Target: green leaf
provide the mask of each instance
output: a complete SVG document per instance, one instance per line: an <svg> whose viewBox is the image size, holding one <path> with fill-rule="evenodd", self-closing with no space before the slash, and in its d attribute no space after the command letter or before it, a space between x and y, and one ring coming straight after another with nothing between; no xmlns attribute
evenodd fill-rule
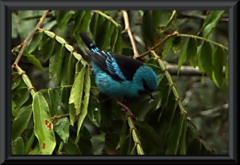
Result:
<svg viewBox="0 0 240 165"><path fill-rule="evenodd" d="M33 131L31 134L31 136L26 143L26 153L30 153L30 149L32 148L32 145L35 139L35 135Z"/></svg>
<svg viewBox="0 0 240 165"><path fill-rule="evenodd" d="M195 68L196 66L197 48L197 43L195 38L190 38L188 41L187 50L186 48L187 58L188 60L191 65Z"/></svg>
<svg viewBox="0 0 240 165"><path fill-rule="evenodd" d="M145 122L141 121L137 121L135 124L136 128L137 129L139 134L141 138L141 143L143 147L145 152L148 153L152 152L153 153L159 155L157 154L162 154L164 153L163 146L161 142L161 137L159 137L155 130L150 125ZM149 136L150 135L152 136Z"/></svg>
<svg viewBox="0 0 240 165"><path fill-rule="evenodd" d="M32 114L32 107L30 104L29 106L21 108L17 115L14 119L12 125L12 139L14 140L22 134L22 133L27 127Z"/></svg>
<svg viewBox="0 0 240 165"><path fill-rule="evenodd" d="M27 52L30 53L34 51L37 47L41 41L43 36L43 33L41 32L36 32L33 37L30 43L26 49Z"/></svg>
<svg viewBox="0 0 240 165"><path fill-rule="evenodd" d="M154 29L152 21L153 18L152 17L151 11L147 10L145 11L144 12L142 19L142 24L141 29L142 27L142 32L144 40L148 46L152 47L153 45L154 47Z"/></svg>
<svg viewBox="0 0 240 165"><path fill-rule="evenodd" d="M130 152L131 147L130 149L131 145L131 139L129 134L123 137L121 135L120 140L120 147L121 145L120 150L120 154L122 155L126 155L130 154L131 150Z"/></svg>
<svg viewBox="0 0 240 165"><path fill-rule="evenodd" d="M86 10L83 18L82 24L79 30L82 31L87 31L87 29L88 29L91 18L91 10Z"/></svg>
<svg viewBox="0 0 240 165"><path fill-rule="evenodd" d="M74 26L72 32L77 35L78 35L79 32L85 32L87 30L89 23L91 19L90 20L91 14L91 10L87 10L85 11L77 11L75 15L75 22L73 26Z"/></svg>
<svg viewBox="0 0 240 165"><path fill-rule="evenodd" d="M189 39L185 42L185 43L181 51L178 62L178 73L181 68L182 64L186 61L187 57L187 50Z"/></svg>
<svg viewBox="0 0 240 165"><path fill-rule="evenodd" d="M76 110L76 115L80 114L82 102L83 91L84 83L84 78L86 70L86 67L83 67L76 77L72 87L69 100L69 104L73 103Z"/></svg>
<svg viewBox="0 0 240 165"><path fill-rule="evenodd" d="M71 11L67 10L60 10L62 11L57 11L56 16L57 24L60 29L63 29L69 21L70 20L72 16Z"/></svg>
<svg viewBox="0 0 240 165"><path fill-rule="evenodd" d="M44 69L41 63L34 55L27 53L28 54L24 53L26 56L29 62L31 63L42 71L44 70Z"/></svg>
<svg viewBox="0 0 240 165"><path fill-rule="evenodd" d="M184 118L183 124L182 128L183 126L183 128L181 136L181 140L180 144L179 153L181 155L186 155L186 147L187 149L186 142L186 138L188 138L186 135L188 127L187 122L186 118L185 120Z"/></svg>
<svg viewBox="0 0 240 165"><path fill-rule="evenodd" d="M57 120L54 124L54 130L60 137L63 141L65 143L69 142L68 141L69 135L69 120L66 116L65 118L61 118Z"/></svg>
<svg viewBox="0 0 240 165"><path fill-rule="evenodd" d="M160 24L161 24L161 20L163 15L164 15L165 11L159 10L153 10L152 13L152 22L153 26L152 24L153 28L154 29L158 29Z"/></svg>
<svg viewBox="0 0 240 165"><path fill-rule="evenodd" d="M54 38L50 38L50 36L43 44L41 48L42 54L42 56L45 63L51 56L52 56L55 45L55 41L56 42Z"/></svg>
<svg viewBox="0 0 240 165"><path fill-rule="evenodd" d="M226 11L222 10L218 10L216 11L212 11L209 15L205 20L203 26L204 27L203 31L203 35L206 39L209 36L212 31L216 26L220 19L224 13Z"/></svg>
<svg viewBox="0 0 240 165"><path fill-rule="evenodd" d="M84 82L84 94L85 92L83 103L82 101L83 105L82 110L80 112L78 120L78 124L77 135L75 142L79 142L78 141L80 137L80 130L82 126L84 120L87 115L88 109L89 100L90 94L91 81L90 76L90 68L87 68L85 77Z"/></svg>
<svg viewBox="0 0 240 165"><path fill-rule="evenodd" d="M114 29L117 27L112 23L113 22L109 20L108 22L109 26L108 24L109 27L105 37L106 37L106 47L105 45L106 49L109 49L111 43L111 39L113 35Z"/></svg>
<svg viewBox="0 0 240 165"><path fill-rule="evenodd" d="M18 95L14 96L13 100L15 101L16 105L16 107L20 108L20 107L26 103L29 99L30 93L28 89L26 88L20 88L17 90L17 94Z"/></svg>
<svg viewBox="0 0 240 165"><path fill-rule="evenodd" d="M179 148L180 147L182 146L181 141L181 139L180 138L182 133L184 120L186 119L185 116L182 115L178 112L176 112L174 116L173 122L170 130L169 133L167 147L167 149L165 153L166 154L176 155Z"/></svg>
<svg viewBox="0 0 240 165"><path fill-rule="evenodd" d="M166 58L167 54L168 51L172 48L172 44L174 39L174 37L172 37L170 38L166 41L164 45L164 49L162 53L163 58Z"/></svg>
<svg viewBox="0 0 240 165"><path fill-rule="evenodd" d="M75 141L69 140L68 143L64 144L64 146L63 150L65 154L70 155L81 155L81 153L78 146L73 142Z"/></svg>
<svg viewBox="0 0 240 165"><path fill-rule="evenodd" d="M26 154L24 148L25 150L23 138L22 137L18 137L13 141L12 146L12 154L15 155L22 155Z"/></svg>
<svg viewBox="0 0 240 165"><path fill-rule="evenodd" d="M181 44L181 37L179 36L175 36L177 37L172 37L174 38L172 44L172 49L176 54L176 51L180 48Z"/></svg>
<svg viewBox="0 0 240 165"><path fill-rule="evenodd" d="M69 56L67 64L67 73L66 78L67 76L67 80L66 84L69 84L67 85L72 84L73 84L74 72L74 67L76 63L76 61L73 55L72 56L72 52Z"/></svg>
<svg viewBox="0 0 240 165"><path fill-rule="evenodd" d="M56 86L60 86L61 77L62 77L61 73L62 69L66 69L64 68L62 68L63 61L65 53L65 49L64 45L60 44L56 44L55 49L57 50L53 53L55 54L50 58L49 71L50 78L51 78L55 75L57 75L57 81Z"/></svg>
<svg viewBox="0 0 240 165"><path fill-rule="evenodd" d="M76 120L76 116L75 109L73 104L70 104L69 107L69 111L70 121L70 125L74 126L75 120Z"/></svg>
<svg viewBox="0 0 240 165"><path fill-rule="evenodd" d="M213 71L212 78L215 84L219 87L221 86L223 79L223 67L225 64L224 65L226 54L223 48L221 47L217 47L217 48L214 53L213 56Z"/></svg>
<svg viewBox="0 0 240 165"><path fill-rule="evenodd" d="M119 140L119 135L117 133L111 132L112 133L107 133L105 136L106 140L105 138L105 147L104 147L107 152L107 153L111 153L112 151L116 150L116 148L118 144L120 139Z"/></svg>
<svg viewBox="0 0 240 165"><path fill-rule="evenodd" d="M17 116L17 115L19 111L18 107L17 109L16 107L16 103L12 100L11 102L12 112L11 112L13 117Z"/></svg>
<svg viewBox="0 0 240 165"><path fill-rule="evenodd" d="M174 10L172 11L162 11L161 15L160 20L159 26L163 29L165 29L169 27L169 26L172 22L175 17L174 16L176 15L176 11Z"/></svg>
<svg viewBox="0 0 240 165"><path fill-rule="evenodd" d="M208 42L204 42L199 52L199 59L201 62L202 66L206 73L211 79L212 76L213 67L212 60L212 47L210 43Z"/></svg>
<svg viewBox="0 0 240 165"><path fill-rule="evenodd" d="M50 30L57 25L57 21L56 20L52 20L52 21L46 23L43 27L43 29L51 31Z"/></svg>
<svg viewBox="0 0 240 165"><path fill-rule="evenodd" d="M82 135L78 143L78 145L82 155L93 155L93 151L94 153L93 149L92 142L91 143L92 136L89 131L91 130L92 128L89 127L89 130L88 130L84 125L82 129L81 129L83 137Z"/></svg>
<svg viewBox="0 0 240 165"><path fill-rule="evenodd" d="M204 72L203 66L200 54L201 49L203 45L203 43L197 47L197 57L199 70L200 72Z"/></svg>
<svg viewBox="0 0 240 165"><path fill-rule="evenodd" d="M23 20L34 14L34 10L22 10L18 11L18 18L19 16L18 22L19 20L17 28L18 29L18 33L20 36L22 41L24 41L32 30L34 29L37 23L37 19L35 19Z"/></svg>
<svg viewBox="0 0 240 165"><path fill-rule="evenodd" d="M104 49L105 51L107 44L107 39L106 34L107 34L110 27L111 21L109 21L104 17L101 15L99 15L97 26L98 27L96 31L95 41L96 45L101 49Z"/></svg>
<svg viewBox="0 0 240 165"><path fill-rule="evenodd" d="M74 23L72 24L71 33L74 34L78 35L79 34L76 34L80 32L79 28L80 28L83 22L82 19L84 18L85 12L84 10L78 10L80 11L76 11L76 13L74 15Z"/></svg>
<svg viewBox="0 0 240 165"><path fill-rule="evenodd" d="M100 17L98 13L94 13L91 19L90 26L90 30L92 34L93 38L94 41L95 39L96 33L98 26L98 21L99 17Z"/></svg>
<svg viewBox="0 0 240 165"><path fill-rule="evenodd" d="M17 87L21 84L22 80L23 79L19 76L14 77L13 73L12 76L13 77L15 78L12 78L12 85L11 90L17 89L15 88Z"/></svg>
<svg viewBox="0 0 240 165"><path fill-rule="evenodd" d="M111 51L114 52L115 52L115 50L117 39L119 36L119 29L118 28L114 28L114 30L113 34L111 38L111 43L110 41L111 45Z"/></svg>
<svg viewBox="0 0 240 165"><path fill-rule="evenodd" d="M87 113L89 119L90 119L92 123L98 127L100 126L100 122L101 118L99 107L98 99L95 97L90 97L90 102L88 111L88 115Z"/></svg>
<svg viewBox="0 0 240 165"><path fill-rule="evenodd" d="M40 149L38 144L33 150L29 152L29 155L38 155L42 154Z"/></svg>
<svg viewBox="0 0 240 165"><path fill-rule="evenodd" d="M108 98L108 97L104 95L100 94L99 96L99 100L106 100L102 103L100 103L100 113L101 119L100 123L101 127L105 128L103 127L109 128L109 127L111 123L112 110L113 110L112 100L106 98Z"/></svg>
<svg viewBox="0 0 240 165"><path fill-rule="evenodd" d="M50 89L47 91L49 99L48 97L47 101L48 99L49 108L51 115L52 116L59 115L58 112L58 110L61 105L60 106L61 102L61 94L60 90L54 89Z"/></svg>
<svg viewBox="0 0 240 165"><path fill-rule="evenodd" d="M122 41L121 30L122 29L118 28L119 31L118 35L119 33L115 46L115 50L113 51L117 54L121 54L122 52Z"/></svg>
<svg viewBox="0 0 240 165"><path fill-rule="evenodd" d="M202 29L203 31L205 27L213 21L215 20L213 19L216 19L218 14L222 12L221 10L213 10L215 11L211 11L209 15L206 17L202 26L198 33L198 36L202 31Z"/></svg>
<svg viewBox="0 0 240 165"><path fill-rule="evenodd" d="M100 155L102 154L103 146L104 148L105 135L103 132L102 134L96 135L91 138L92 145L93 147L94 155Z"/></svg>
<svg viewBox="0 0 240 165"><path fill-rule="evenodd" d="M168 21L166 21L166 25L164 26L164 30L168 28L169 26L170 28L170 26L174 21L175 20L176 20L177 16L176 12L177 14L176 10L172 10L174 11L171 11L171 13L163 14L166 15L168 14L169 16ZM162 23L164 20L165 19L162 19Z"/></svg>
<svg viewBox="0 0 240 165"><path fill-rule="evenodd" d="M53 125L50 114L49 109L47 102L42 94L38 92L37 92L34 94L32 107L33 107L34 131L36 137L37 137L39 144L40 149L42 154L52 154L55 148L56 144L55 136L53 130Z"/></svg>

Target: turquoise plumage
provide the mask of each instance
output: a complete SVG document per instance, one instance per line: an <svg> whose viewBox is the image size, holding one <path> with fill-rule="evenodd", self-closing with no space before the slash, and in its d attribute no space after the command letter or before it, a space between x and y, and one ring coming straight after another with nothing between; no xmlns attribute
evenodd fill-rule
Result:
<svg viewBox="0 0 240 165"><path fill-rule="evenodd" d="M95 81L98 88L100 92L112 98L117 99L121 97L137 97L143 94L148 94L152 99L153 97L151 93L156 89L157 85L157 76L155 72L149 66L145 66L142 62L123 55L118 55L114 53L98 49L86 33L79 33L83 41L89 49L91 51L86 51L89 56L90 56L92 61L93 71L95 75Z"/></svg>

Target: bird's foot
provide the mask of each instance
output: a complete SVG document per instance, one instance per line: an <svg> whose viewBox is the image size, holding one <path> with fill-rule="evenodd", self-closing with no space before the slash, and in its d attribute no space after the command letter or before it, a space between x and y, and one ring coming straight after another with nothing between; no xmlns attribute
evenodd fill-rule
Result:
<svg viewBox="0 0 240 165"><path fill-rule="evenodd" d="M121 107L122 106L121 110L127 112L129 116L131 116L134 120L138 120L137 119L132 113L130 109L125 105L119 101L117 101L117 105L118 103Z"/></svg>

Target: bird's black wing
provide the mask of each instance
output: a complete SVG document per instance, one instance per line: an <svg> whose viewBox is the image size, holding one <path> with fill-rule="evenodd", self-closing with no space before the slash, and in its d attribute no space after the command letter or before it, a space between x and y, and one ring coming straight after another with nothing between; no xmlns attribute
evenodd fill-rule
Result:
<svg viewBox="0 0 240 165"><path fill-rule="evenodd" d="M112 74L114 73L109 71L109 67L107 65L105 56L100 56L98 51L98 53L89 51L86 51L87 53L91 58L94 63L103 71L112 77L114 80L119 81L123 81L123 79L116 74Z"/></svg>
<svg viewBox="0 0 240 165"><path fill-rule="evenodd" d="M127 80L132 80L133 76L138 68L144 64L141 62L126 56L114 54L115 53L111 53L111 57L114 58L118 66L117 70L119 69ZM101 69L106 73L110 75L114 80L119 81L123 81L123 80L117 73L116 75L116 70L113 70L111 64L106 61L108 61L106 57L107 56L102 56L98 54L102 51L99 51L96 53L88 51L87 52L90 57L91 57L93 62Z"/></svg>
<svg viewBox="0 0 240 165"><path fill-rule="evenodd" d="M92 58L93 62L101 69L108 74L115 80L120 81L128 80L132 80L134 74L138 68L142 65L143 65L141 62L126 56L114 54L114 53L109 52L101 50L98 48L96 46L86 33L81 32L80 35L82 39L87 46L91 51L87 51L88 55Z"/></svg>
<svg viewBox="0 0 240 165"><path fill-rule="evenodd" d="M123 74L126 78L128 80L132 80L133 77L138 68L143 65L143 63L139 61L134 59L127 56L122 55L112 54L112 55L116 60L117 63Z"/></svg>

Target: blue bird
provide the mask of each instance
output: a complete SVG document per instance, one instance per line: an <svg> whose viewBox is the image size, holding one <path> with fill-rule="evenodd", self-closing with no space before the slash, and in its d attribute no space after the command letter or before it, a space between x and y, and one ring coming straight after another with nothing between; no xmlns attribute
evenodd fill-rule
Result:
<svg viewBox="0 0 240 165"><path fill-rule="evenodd" d="M89 56L90 56L92 61L93 71L95 75L95 81L98 88L100 92L112 98L117 99L124 97L137 97L143 94L148 94L153 100L152 92L156 89L158 81L156 73L149 67L145 65L141 62L132 58L123 55L119 55L108 51L100 50L93 42L86 33L79 32L83 41L90 51L86 51Z"/></svg>
<svg viewBox="0 0 240 165"><path fill-rule="evenodd" d="M86 33L80 33L81 38L86 45L91 51L87 51L87 54L91 57L92 61L93 69L95 76L95 80L96 84L100 91L102 93L113 98L119 98L123 96L132 97L137 97L142 94L148 94L153 99L151 92L153 92L157 86L157 76L155 72L150 67L143 65L143 63L139 61L126 56L114 54L114 53L102 50L99 49L87 35Z"/></svg>

